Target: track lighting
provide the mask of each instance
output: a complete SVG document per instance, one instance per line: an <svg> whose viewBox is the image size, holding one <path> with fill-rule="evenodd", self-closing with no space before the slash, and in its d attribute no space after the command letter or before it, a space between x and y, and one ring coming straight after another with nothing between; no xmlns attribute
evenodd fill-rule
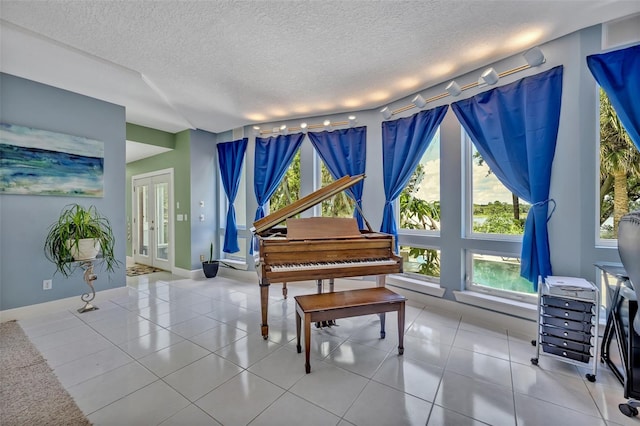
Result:
<svg viewBox="0 0 640 426"><path fill-rule="evenodd" d="M445 89L450 96L455 97L456 97L460 95L462 91L460 87L455 81L456 80L452 80L446 87Z"/></svg>
<svg viewBox="0 0 640 426"><path fill-rule="evenodd" d="M418 94L413 98L412 102L415 106L419 108L423 108L426 104L427 103L425 99L419 94Z"/></svg>
<svg viewBox="0 0 640 426"><path fill-rule="evenodd" d="M380 111L384 118L384 119L388 119L391 118L392 114L392 112L388 106L386 106Z"/></svg>
<svg viewBox="0 0 640 426"><path fill-rule="evenodd" d="M522 54L530 67L535 67L540 65L546 61L545 57L543 53L539 47L535 47Z"/></svg>
<svg viewBox="0 0 640 426"><path fill-rule="evenodd" d="M349 117L348 115L349 126L353 128L356 123L356 116L354 115L350 115Z"/></svg>
<svg viewBox="0 0 640 426"><path fill-rule="evenodd" d="M479 81L478 79L478 84L482 84L493 85L497 83L499 79L499 76L496 71L492 68L487 68L481 75Z"/></svg>

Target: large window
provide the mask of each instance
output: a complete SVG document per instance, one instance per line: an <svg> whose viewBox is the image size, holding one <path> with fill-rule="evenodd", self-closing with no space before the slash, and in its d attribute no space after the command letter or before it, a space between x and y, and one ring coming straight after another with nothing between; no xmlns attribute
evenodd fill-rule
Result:
<svg viewBox="0 0 640 426"><path fill-rule="evenodd" d="M520 262L519 255L524 226L530 205L513 194L500 182L467 136L466 143L468 177L467 182L467 218L467 236L473 239L477 248L466 252L467 290L483 292L514 299L534 301L533 296L535 292L532 284L520 276Z"/></svg>
<svg viewBox="0 0 640 426"><path fill-rule="evenodd" d="M605 92L600 88L600 160L599 217L599 239L604 240L617 239L618 223L621 217L630 211L640 209L640 153L633 144L628 134L623 127Z"/></svg>
<svg viewBox="0 0 640 426"><path fill-rule="evenodd" d="M423 156L399 198L400 210L400 228L404 230L440 231L440 134L438 130Z"/></svg>
<svg viewBox="0 0 640 426"><path fill-rule="evenodd" d="M300 191L301 174L300 167L300 151L299 149L292 161L279 186L269 200L269 212L275 212L291 204L299 199Z"/></svg>
<svg viewBox="0 0 640 426"><path fill-rule="evenodd" d="M492 172L476 148L472 146L471 186L472 206L472 233L516 235L521 236L524 232L524 223L530 206L509 191L497 178Z"/></svg>
<svg viewBox="0 0 640 426"><path fill-rule="evenodd" d="M323 217L346 217L344 218L352 217L355 207L355 202L352 198L348 196L346 191L342 191L329 199L323 201L321 207L322 211L321 213ZM321 167L321 187L327 186L335 181L323 162L319 160Z"/></svg>

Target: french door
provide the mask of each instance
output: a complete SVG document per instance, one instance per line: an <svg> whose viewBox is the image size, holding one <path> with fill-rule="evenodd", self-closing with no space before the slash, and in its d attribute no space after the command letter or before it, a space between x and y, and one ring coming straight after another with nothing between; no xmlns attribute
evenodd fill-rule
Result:
<svg viewBox="0 0 640 426"><path fill-rule="evenodd" d="M132 177L133 195L133 255L135 263L147 265L170 271L173 260L173 238L172 205L173 201L172 186L173 174L172 170L136 176Z"/></svg>

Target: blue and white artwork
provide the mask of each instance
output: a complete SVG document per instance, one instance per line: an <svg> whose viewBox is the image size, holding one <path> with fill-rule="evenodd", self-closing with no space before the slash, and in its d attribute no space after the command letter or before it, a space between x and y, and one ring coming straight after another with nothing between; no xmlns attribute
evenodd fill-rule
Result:
<svg viewBox="0 0 640 426"><path fill-rule="evenodd" d="M64 196L103 197L104 143L96 140L9 124L0 123L0 194L53 195Z"/></svg>

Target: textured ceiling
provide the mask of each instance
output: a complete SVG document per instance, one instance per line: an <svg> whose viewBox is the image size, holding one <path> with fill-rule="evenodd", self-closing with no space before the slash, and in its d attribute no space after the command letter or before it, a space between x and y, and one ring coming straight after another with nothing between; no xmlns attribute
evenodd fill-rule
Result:
<svg viewBox="0 0 640 426"><path fill-rule="evenodd" d="M640 11L640 1L589 0L557 1L161 1L1 1L0 5L1 71L126 106L127 121L171 132L192 128L221 132L248 124L374 108L575 30Z"/></svg>

